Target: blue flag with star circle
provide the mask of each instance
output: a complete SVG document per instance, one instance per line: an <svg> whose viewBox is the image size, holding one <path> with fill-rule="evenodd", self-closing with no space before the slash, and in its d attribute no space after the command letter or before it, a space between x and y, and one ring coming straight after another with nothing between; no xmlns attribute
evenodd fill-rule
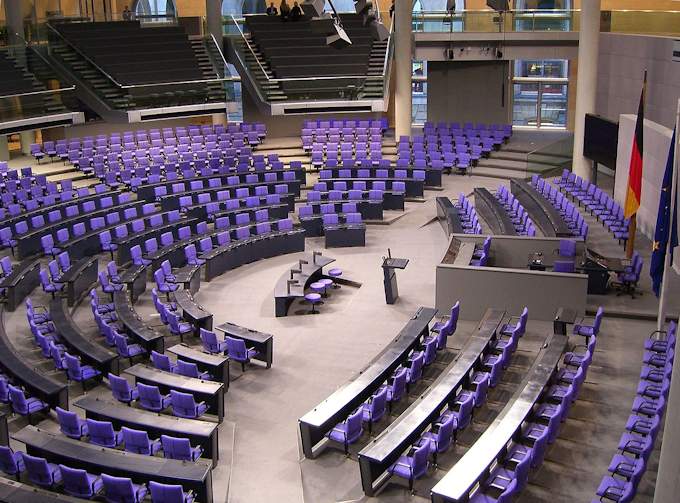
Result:
<svg viewBox="0 0 680 503"><path fill-rule="evenodd" d="M677 205L675 206L672 219L670 213L671 205L675 142L676 140L676 131L674 130L662 185L660 196L659 206L651 259L650 272L654 293L659 296L666 260L665 261L668 241L671 240L671 264L673 256L673 248L678 245Z"/></svg>

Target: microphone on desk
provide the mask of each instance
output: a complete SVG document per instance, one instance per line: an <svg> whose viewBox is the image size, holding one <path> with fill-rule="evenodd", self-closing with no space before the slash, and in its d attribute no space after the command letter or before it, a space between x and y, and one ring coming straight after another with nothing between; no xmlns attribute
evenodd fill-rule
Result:
<svg viewBox="0 0 680 503"><path fill-rule="evenodd" d="M316 257L321 255L323 254L319 251L313 251L313 263L316 264Z"/></svg>
<svg viewBox="0 0 680 503"><path fill-rule="evenodd" d="M301 259L300 258L299 263L300 270L302 270L303 266L303 264L308 264L308 261L304 260L305 259Z"/></svg>

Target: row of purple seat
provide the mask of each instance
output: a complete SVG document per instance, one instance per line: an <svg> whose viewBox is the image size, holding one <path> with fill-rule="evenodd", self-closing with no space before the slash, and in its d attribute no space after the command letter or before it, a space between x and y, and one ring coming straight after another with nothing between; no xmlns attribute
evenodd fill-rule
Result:
<svg viewBox="0 0 680 503"><path fill-rule="evenodd" d="M22 473L26 473L30 482L40 487L52 490L60 488L67 494L84 499L92 499L101 495L105 496L107 501L118 501L141 502L150 493L152 503L170 503L174 502L189 503L194 502L194 495L192 491L185 492L181 485L162 484L154 481L149 481L148 485L133 483L130 478L110 476L106 474L93 475L82 469L72 468L62 464L51 463L45 458L30 455L21 451L13 451L9 446L0 446L0 469L5 473L20 479ZM94 426L99 422L88 419L86 425ZM57 407L58 411L68 412ZM122 430L135 431L124 428ZM133 436L128 433L128 438Z"/></svg>
<svg viewBox="0 0 680 503"><path fill-rule="evenodd" d="M536 236L536 230L535 226L525 209L509 190L504 185L500 185L495 194L496 199L499 201L510 218L516 230L519 235Z"/></svg>
<svg viewBox="0 0 680 503"><path fill-rule="evenodd" d="M458 208L460 220L466 234L481 234L482 232L481 224L479 222L478 216L474 207L465 195L461 192L456 203L456 207Z"/></svg>
<svg viewBox="0 0 680 503"><path fill-rule="evenodd" d="M623 209L619 203L605 191L586 180L579 177L565 169L560 177L553 181L561 191L569 196L581 206L582 205L603 224L624 247L628 239L629 219L625 218Z"/></svg>
<svg viewBox="0 0 680 503"><path fill-rule="evenodd" d="M589 225L573 203L558 189L545 180L535 174L532 175L531 184L551 205L557 209L574 236L580 237L585 241L587 238L589 230Z"/></svg>
<svg viewBox="0 0 680 503"><path fill-rule="evenodd" d="M336 425L326 436L331 440L343 445L344 453L348 453L349 446L359 440L363 434L363 423L368 423L369 433L371 432L372 426L383 418L387 412L387 403L392 408L392 403L400 401L407 394L410 387L422 378L423 368L432 364L436 360L437 352L446 349L447 338L456 332L460 304L457 302L452 308L450 317L445 324L434 325L435 334L424 337L421 345L410 353L406 359L406 364L398 366L387 381L364 403L350 413L346 419Z"/></svg>
<svg viewBox="0 0 680 503"><path fill-rule="evenodd" d="M537 469L542 464L548 444L554 443L561 427L568 415L570 409L577 398L592 359L592 352L590 348L585 354L566 353L562 367L551 378L529 416L522 424L519 433L507 447L504 454L479 481L479 487L469 499L469 503L504 503L513 501L526 486L531 468ZM589 336L594 349L596 335Z"/></svg>
<svg viewBox="0 0 680 503"><path fill-rule="evenodd" d="M389 125L388 120L385 116L379 119L361 119L357 118L353 119L325 119L305 120L303 124L303 128L312 128L328 130L332 128L378 128L382 131L388 130Z"/></svg>
<svg viewBox="0 0 680 503"><path fill-rule="evenodd" d="M639 482L644 474L660 428L670 388L676 338L677 325L676 321L671 321L666 331L654 332L644 343L643 365L641 370L637 393L632 406L632 412L625 425L626 431L622 435L618 445L619 452L613 456L608 468L611 475L604 476L596 492L598 497L593 502L615 501L621 503L628 503L634 499Z"/></svg>
<svg viewBox="0 0 680 503"><path fill-rule="evenodd" d="M132 131L107 135L90 136L82 138L63 139L55 141L47 141L42 144L31 144L31 152L38 161L44 157L68 159L68 151L81 151L81 149L94 149L98 147L107 147L111 145L136 145L140 144L152 146L154 141L161 142L172 139L186 138L191 141L196 138L195 142L204 141L207 136L215 135L215 142L221 138L230 141L235 138L240 141L247 140L250 133L256 133L252 141L259 143L266 135L266 127L262 123L254 124L243 123L224 126L220 125L210 126L195 126L157 129Z"/></svg>
<svg viewBox="0 0 680 503"><path fill-rule="evenodd" d="M486 402L489 388L496 388L505 370L509 367L512 354L516 351L520 338L524 335L529 311L525 308L515 324L505 325L499 332L497 337L486 352L480 355L481 366L473 370L469 385L460 389L451 404L435 420L429 430L424 432L412 445L406 454L399 457L388 469L388 473L407 479L411 490L416 479L426 475L429 465L428 457L432 456L432 460L436 467L438 455L448 450L452 443L456 442L457 434L470 424L474 408L479 408Z"/></svg>

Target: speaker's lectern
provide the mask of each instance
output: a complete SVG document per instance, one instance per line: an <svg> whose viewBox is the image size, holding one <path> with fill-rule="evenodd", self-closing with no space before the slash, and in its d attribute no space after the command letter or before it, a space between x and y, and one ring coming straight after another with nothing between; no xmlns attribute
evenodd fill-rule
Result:
<svg viewBox="0 0 680 503"><path fill-rule="evenodd" d="M410 259L398 258L392 258L389 249L388 251L388 257L383 257L383 262L382 266L384 277L384 284L386 303L389 304L394 304L399 296L395 269L405 269Z"/></svg>

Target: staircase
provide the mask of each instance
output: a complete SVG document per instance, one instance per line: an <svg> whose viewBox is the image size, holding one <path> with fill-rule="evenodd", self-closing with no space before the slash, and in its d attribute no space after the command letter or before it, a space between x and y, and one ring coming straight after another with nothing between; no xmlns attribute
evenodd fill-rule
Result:
<svg viewBox="0 0 680 503"><path fill-rule="evenodd" d="M57 80L56 76L50 67L36 54L30 48L26 48L25 52L20 58L13 55L7 54L7 59L12 62L17 70L30 85L24 92L38 92L47 90L47 83L52 80ZM63 113L67 111L65 107L57 97L55 97L55 93L47 93L42 95L26 96L20 98L22 104L26 105L25 110L36 106L36 111L43 115L51 115ZM42 104L41 108L38 103Z"/></svg>
<svg viewBox="0 0 680 503"><path fill-rule="evenodd" d="M251 77L255 79L257 87L264 93L265 100L270 102L285 101L289 98L283 91L280 83L268 81L263 74L262 67L266 74L270 79L275 78L270 66L257 46L250 33L246 33L245 37L253 51L251 52L246 43L241 40L237 42L240 46L240 53L244 55L246 64Z"/></svg>
<svg viewBox="0 0 680 503"><path fill-rule="evenodd" d="M205 38L198 36L190 36L189 39L192 49L198 61L200 70L204 79L208 80L223 77L222 72L218 72L215 63L220 56L211 53L211 49L207 46ZM221 82L211 82L204 85L207 87L206 100L212 102L222 102L226 101L225 91ZM214 44L209 45L214 46Z"/></svg>
<svg viewBox="0 0 680 503"><path fill-rule="evenodd" d="M366 75L371 76L379 77L379 79L374 79L366 80L364 85L357 96L361 99L382 99L384 92L384 82L382 76L384 65L385 54L388 48L388 42L374 41L369 57L368 71Z"/></svg>
<svg viewBox="0 0 680 503"><path fill-rule="evenodd" d="M85 85L109 107L122 111L137 106L132 97L127 94L125 90L120 88L107 76L95 66L82 57L75 49L61 40L55 40L50 42L51 54L53 58ZM96 110L96 106L91 108Z"/></svg>

